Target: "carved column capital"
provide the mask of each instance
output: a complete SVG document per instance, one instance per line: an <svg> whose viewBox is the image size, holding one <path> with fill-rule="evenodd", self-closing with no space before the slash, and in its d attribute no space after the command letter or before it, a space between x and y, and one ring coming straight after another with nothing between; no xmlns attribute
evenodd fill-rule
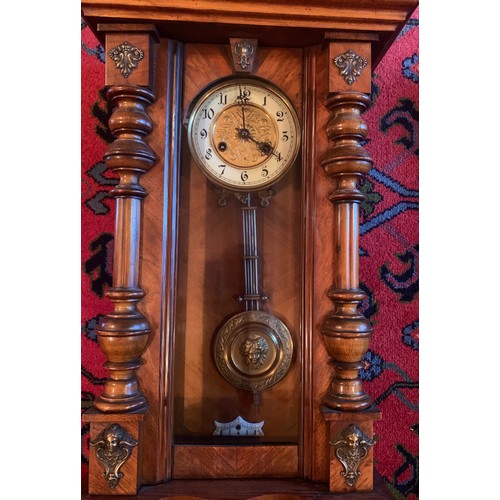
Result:
<svg viewBox="0 0 500 500"><path fill-rule="evenodd" d="M367 174L372 166L373 162L369 153L362 144L368 133L367 125L360 115L369 107L370 99L368 95L357 92L343 92L329 96L325 103L331 114L326 130L330 142L330 146L321 162L323 168L326 174L332 178L337 185L333 186L338 189L338 183L341 177L348 180L345 188L357 191L356 185L363 175ZM360 201L362 196L358 195L351 201ZM337 197L329 197L333 202Z"/></svg>

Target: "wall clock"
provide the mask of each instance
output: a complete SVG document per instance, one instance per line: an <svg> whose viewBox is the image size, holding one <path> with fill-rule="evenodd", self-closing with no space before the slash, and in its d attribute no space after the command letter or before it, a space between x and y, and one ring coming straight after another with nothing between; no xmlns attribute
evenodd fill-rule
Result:
<svg viewBox="0 0 500 500"><path fill-rule="evenodd" d="M414 0L365 2L315 1L296 3L256 0L242 13L240 2L200 0L196 2L162 1L155 3L86 0L82 4L83 14L105 45L107 93L114 109L109 126L116 138L104 154L106 165L121 177L113 192L117 199L113 286L107 293L115 308L96 328L110 374L102 392L87 415L92 441L116 428L134 446L116 484L105 480L98 455L90 455L89 490L90 494L135 494L141 485L162 484L162 496L189 494L201 497L207 490L192 478L214 480L210 486L216 498L228 484L217 480L263 478L258 484L244 481L232 488L246 488L241 497L297 491L295 479L302 480L300 495L307 498L319 482L324 492L370 492L373 488L373 424L381 415L364 389L359 373L372 333L371 325L357 309L366 295L359 289L358 266L359 203L364 199L358 183L374 163L364 145L367 131L361 115L370 103L371 72L418 3ZM266 324L257 313L265 313L279 321Z"/></svg>

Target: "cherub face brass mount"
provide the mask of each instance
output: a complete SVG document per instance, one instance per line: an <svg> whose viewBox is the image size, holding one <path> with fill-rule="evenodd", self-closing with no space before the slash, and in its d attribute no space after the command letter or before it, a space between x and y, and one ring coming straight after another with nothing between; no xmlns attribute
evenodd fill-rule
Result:
<svg viewBox="0 0 500 500"><path fill-rule="evenodd" d="M351 424L341 431L330 444L334 447L335 453L345 470L340 474L345 478L345 482L351 487L354 486L360 476L359 467L362 462L368 455L370 448L375 444L375 440L370 439L365 433L354 424Z"/></svg>
<svg viewBox="0 0 500 500"><path fill-rule="evenodd" d="M133 448L139 443L118 424L113 424L98 434L94 440L90 441L90 445L96 448L96 456L103 466L105 470L103 474L110 489L114 489L118 484L123 475L120 469L130 456Z"/></svg>

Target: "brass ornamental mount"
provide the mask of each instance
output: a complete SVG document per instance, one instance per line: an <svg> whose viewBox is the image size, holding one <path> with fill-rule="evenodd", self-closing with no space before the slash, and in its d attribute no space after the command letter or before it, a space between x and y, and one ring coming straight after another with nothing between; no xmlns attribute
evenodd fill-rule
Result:
<svg viewBox="0 0 500 500"><path fill-rule="evenodd" d="M250 333L243 341L240 346L239 351L243 360L248 366L250 370L256 370L261 366L262 366L267 356L269 346L265 338L255 333Z"/></svg>
<svg viewBox="0 0 500 500"><path fill-rule="evenodd" d="M239 388L256 392L264 390L279 382L287 373L291 365L293 354L293 342L289 331L282 321L276 317L264 311L245 311L230 318L217 333L214 349L215 363L222 376L230 383Z"/></svg>
<svg viewBox="0 0 500 500"><path fill-rule="evenodd" d="M138 66L139 61L144 58L144 53L142 49L131 45L127 40L109 51L109 56L115 63L116 67L125 78L129 77L133 70L135 70Z"/></svg>
<svg viewBox="0 0 500 500"><path fill-rule="evenodd" d="M340 472L348 486L353 487L360 476L359 467L362 462L368 455L370 448L374 445L376 440L371 439L360 429L355 424L350 424L338 434L333 441L330 441L330 445L334 446L335 454L344 467L345 471Z"/></svg>
<svg viewBox="0 0 500 500"><path fill-rule="evenodd" d="M257 49L258 40L254 39L244 39L230 38L231 53L233 60L233 67L236 72L241 72L252 73Z"/></svg>
<svg viewBox="0 0 500 500"><path fill-rule="evenodd" d="M339 68L339 73L344 79L348 85L352 85L361 74L362 69L368 65L368 61L364 58L358 55L350 48L348 51L335 57L333 61L334 65Z"/></svg>
<svg viewBox="0 0 500 500"><path fill-rule="evenodd" d="M238 64L244 69L249 66L250 62L250 58L251 58L254 52L254 48L248 41L244 40L235 45L235 52L238 58Z"/></svg>
<svg viewBox="0 0 500 500"><path fill-rule="evenodd" d="M218 196L217 204L222 207L227 205L227 198L231 196L235 196L239 201L243 203L247 197L247 193L235 191L224 189L220 187L216 187L215 191ZM269 206L271 198L276 194L272 188L264 188L256 193L260 200L260 204L263 208Z"/></svg>
<svg viewBox="0 0 500 500"><path fill-rule="evenodd" d="M114 489L118 484L123 475L120 469L130 456L134 447L139 443L119 425L115 423L98 434L95 439L90 441L90 445L96 449L96 456L104 467L103 477L105 478L110 489Z"/></svg>

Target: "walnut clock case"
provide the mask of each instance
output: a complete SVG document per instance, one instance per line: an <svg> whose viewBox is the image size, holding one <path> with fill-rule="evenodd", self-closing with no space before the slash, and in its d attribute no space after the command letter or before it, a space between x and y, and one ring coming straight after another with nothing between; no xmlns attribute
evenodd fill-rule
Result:
<svg viewBox="0 0 500 500"><path fill-rule="evenodd" d="M157 494L162 497L247 498L288 493L303 498L349 494L351 498L391 498L374 476L373 458L376 446L372 423L382 417L361 384L358 372L374 331L357 308L364 298L358 282L358 210L363 197L358 185L373 163L363 144L367 131L361 115L369 104L371 72L418 3L413 1L346 2L321 0L295 3L257 1L247 5L232 1L161 1L146 5L136 0L82 1L82 14L105 47L107 96L114 108L109 125L116 138L104 155L106 166L118 174L113 284L107 293L115 308L98 326L98 342L106 357L109 374L102 393L84 417L90 426L89 495Z"/></svg>

